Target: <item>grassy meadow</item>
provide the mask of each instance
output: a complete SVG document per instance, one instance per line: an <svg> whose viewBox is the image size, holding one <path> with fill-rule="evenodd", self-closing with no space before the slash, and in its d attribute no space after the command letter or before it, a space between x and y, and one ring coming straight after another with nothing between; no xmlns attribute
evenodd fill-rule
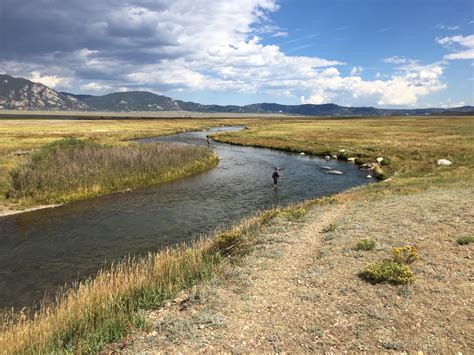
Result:
<svg viewBox="0 0 474 355"><path fill-rule="evenodd" d="M246 131L216 134L214 138L219 141L236 144L256 146L311 154L323 156L336 154L343 159L355 157L359 163L374 161L379 157L383 157L382 166L384 178L392 178L389 184L373 184L364 189L365 196L369 191L385 194L390 191L394 193L415 191L436 186L443 187L473 184L474 176L474 117L386 117L374 118L307 120L260 122L250 125ZM454 163L449 168L436 165L438 159L448 159ZM343 155L339 150L344 150Z"/></svg>
<svg viewBox="0 0 474 355"><path fill-rule="evenodd" d="M32 199L24 199L20 201L6 198L11 188L11 172L21 166L28 163L33 152L47 145L64 138L86 139L101 144L112 145L124 147L127 140L142 137L149 137L172 134L194 130L200 130L223 124L228 124L228 120L190 119L161 119L155 120L151 119L141 120L136 119L124 120L86 120L34 119L28 118L26 119L0 119L0 212L9 210L22 209L40 203ZM67 197L63 196L60 200L72 200L73 196ZM86 197L81 192L78 197ZM108 187L103 191L111 191Z"/></svg>
<svg viewBox="0 0 474 355"><path fill-rule="evenodd" d="M386 200L438 190L449 196L451 188L461 192L471 190L474 180L474 119L469 117L395 117L387 118L332 119L225 120L225 124L245 124L248 129L238 132L217 134L214 138L220 141L322 155L337 153L344 148L347 157L357 157L360 162L368 162L382 156L389 164L381 166L389 181L369 185L327 198L307 202L281 210L270 210L242 221L228 231L219 231L188 248L178 247L137 260L125 260L110 270L100 272L97 277L67 290L52 303L46 304L31 317L18 313L6 314L0 327L0 349L7 353L80 352L95 352L110 342L121 338L137 329L147 329L146 310L159 308L165 299L172 298L180 290L208 279L221 276L224 265L231 265L243 255L252 251L259 242L261 231L271 227L275 219L286 220L294 229L285 234L298 236L298 222L315 204L320 208L336 204L363 215L364 222L351 226L351 219L326 226L322 233L329 236L337 229L348 233L355 228L366 228ZM11 147L6 149L8 138L15 149L35 148L67 135L96 137L101 143L128 138L172 133L184 129L200 129L221 124L221 121L179 121L150 122L86 122L48 121L49 129L41 128L46 122L8 122L14 128L10 131L1 129L0 142L5 152L12 152ZM431 254L438 256L436 266L451 262L441 250L446 244L435 243L437 249L430 250L432 243L422 242L423 258L429 260ZM388 241L376 246L377 252L388 254L397 242L391 239L396 233L382 235ZM333 256L350 258L350 265L357 262L344 248ZM454 165L445 167L437 166L436 161L443 158L451 160ZM4 168L18 166L14 159L3 157ZM424 211L412 207L410 218L416 221ZM357 269L348 266L353 282L358 282ZM415 234L422 236L427 233L420 221ZM336 275L331 280L331 284L346 283ZM326 238L329 242L339 246L344 240ZM356 241L363 237L374 238L361 232L354 237ZM381 220L375 235L386 228ZM79 134L67 125L82 127ZM391 291L385 288L383 294L391 298ZM366 201L375 201L376 211ZM390 222L390 228L397 229L398 224ZM346 264L347 260L338 260L337 265ZM370 255L376 251L358 252ZM372 257L375 263L378 259L378 254ZM28 145L29 134L34 136ZM61 132L56 137L52 130ZM21 141L16 144L13 135ZM376 290L375 286L370 285L370 290ZM429 206L431 200L423 200ZM370 210L370 217L364 210ZM462 235L472 235L466 231ZM456 238L451 243L457 245Z"/></svg>

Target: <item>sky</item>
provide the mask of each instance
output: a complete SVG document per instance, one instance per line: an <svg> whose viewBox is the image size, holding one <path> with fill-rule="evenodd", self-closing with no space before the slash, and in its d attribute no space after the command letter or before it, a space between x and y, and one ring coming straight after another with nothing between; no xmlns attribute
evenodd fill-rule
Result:
<svg viewBox="0 0 474 355"><path fill-rule="evenodd" d="M127 0L0 0L0 73L27 78L58 90L81 94L101 95L119 91L145 90L183 100L209 104L248 104L262 102L275 102L285 104L315 104L334 103L346 106L372 106L388 108L454 107L474 104L474 1L470 0Z"/></svg>

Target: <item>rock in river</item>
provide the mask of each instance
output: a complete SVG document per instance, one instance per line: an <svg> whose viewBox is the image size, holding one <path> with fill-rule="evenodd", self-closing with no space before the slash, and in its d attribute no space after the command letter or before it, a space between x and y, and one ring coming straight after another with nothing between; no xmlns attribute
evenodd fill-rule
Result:
<svg viewBox="0 0 474 355"><path fill-rule="evenodd" d="M329 170L328 169L327 174L339 175L343 175L343 172L342 172L338 170Z"/></svg>

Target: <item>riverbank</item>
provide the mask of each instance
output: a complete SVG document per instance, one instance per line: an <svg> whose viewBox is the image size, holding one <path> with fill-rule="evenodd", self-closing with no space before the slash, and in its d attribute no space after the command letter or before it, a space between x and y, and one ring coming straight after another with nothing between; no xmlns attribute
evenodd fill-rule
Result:
<svg viewBox="0 0 474 355"><path fill-rule="evenodd" d="M215 152L206 147L153 144L146 145L135 143L116 145L107 145L98 143L92 140L82 140L74 138L67 138L45 145L32 155L28 162L10 171L11 184L7 194L8 199L19 205L29 205L63 203L94 197L119 191L158 184L200 172L210 168L216 166L219 160Z"/></svg>
<svg viewBox="0 0 474 355"><path fill-rule="evenodd" d="M70 137L80 139L91 140L100 144L124 146L123 142L140 137L153 137L190 131L207 129L228 122L217 120L203 119L199 120L195 119L179 120L165 119L155 120L151 119L146 121L129 119L125 120L88 120L84 119L78 120L69 120L21 119L1 119L0 132L0 216L32 210L44 207L45 203L25 200L20 204L12 199L7 198L11 185L11 172L21 166L27 164L31 156L36 153L38 149L61 139ZM46 202L47 208L52 203Z"/></svg>
<svg viewBox="0 0 474 355"><path fill-rule="evenodd" d="M251 252L210 281L183 292L165 307L147 314L149 327L106 349L130 352L284 352L288 351L307 352L382 352L387 351L465 353L474 347L471 305L473 301L472 266L473 244L460 245L457 239L474 234L472 202L474 198L473 185L473 120L452 117L430 119L394 118L341 123L332 121L287 123L281 122L250 126L245 131L214 136L216 140L229 143L260 146L321 155L336 154L342 150L353 156L373 161L382 156L388 163L384 167L391 178L383 183L369 185L335 196L331 204L311 207L290 221L278 217L258 233ZM421 258L408 268L414 277L407 284L371 283L361 277L370 265L377 265L392 255L393 249L404 246L415 247ZM374 250L357 249L362 240L374 243ZM437 166L437 159L453 160L453 166Z"/></svg>
<svg viewBox="0 0 474 355"><path fill-rule="evenodd" d="M147 312L148 327L108 347L105 351L122 351L128 353L243 353L308 352L353 353L357 352L458 353L468 354L474 346L472 318L473 286L472 259L474 255L473 245L460 245L455 241L461 234L474 233L472 204L474 189L438 189L406 195L391 196L369 202L353 201L349 195L362 192L363 188L336 197L334 204L312 206L306 215L292 221L279 217L259 233L250 252L234 264L228 265L220 276L184 291L162 308ZM422 258L411 265L416 280L409 285L371 284L358 276L368 265L390 257L393 247L415 245ZM357 250L356 246L361 239L375 240L376 247L371 251Z"/></svg>
<svg viewBox="0 0 474 355"><path fill-rule="evenodd" d="M160 254L116 270L81 287L76 293L71 291L60 307L45 308L33 321L16 319L6 322L0 340L1 348L13 351L95 351L109 341L123 337L124 341L105 348L133 351L279 351L401 351L464 352L473 347L470 305L472 301L472 244L461 246L456 243L457 238L474 232L472 224L473 174L472 121L453 118L430 122L416 119L411 123L403 119L379 119L372 128L375 138L363 139L367 124L362 120L341 123L329 136L321 133L336 122L310 121L287 123L258 123L246 131L275 136L275 126L288 144L318 145L318 136L336 141L341 136L340 149L351 149L344 137L349 136L355 147L389 158L393 177L390 181L354 189L346 193L283 210L269 211L242 223L234 229L218 233L211 240L192 249ZM367 265L391 257L392 247L415 245L422 258L410 266L416 280L408 285L372 284L359 277ZM353 250L360 239L375 240L375 250L365 252ZM447 157L455 163L450 167L436 166L436 158ZM171 299L183 288L188 290L162 309L165 299ZM376 151L380 139L393 154ZM172 263L157 263L155 258L170 258ZM196 267L189 268L188 260L197 260ZM301 137L302 128L313 138ZM402 160L409 150L414 154Z"/></svg>

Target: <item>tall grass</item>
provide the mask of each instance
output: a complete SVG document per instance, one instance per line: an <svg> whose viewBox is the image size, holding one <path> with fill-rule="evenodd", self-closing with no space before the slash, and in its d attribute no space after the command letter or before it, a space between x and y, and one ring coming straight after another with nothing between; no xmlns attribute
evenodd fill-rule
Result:
<svg viewBox="0 0 474 355"><path fill-rule="evenodd" d="M10 312L0 317L0 353L12 354L21 353L95 352L106 344L121 338L132 330L146 326L142 310L158 308L165 300L173 297L181 290L218 274L226 262L234 260L247 253L254 245L260 229L277 217L285 218L296 211L298 215L307 210L311 205L333 203L332 198L321 198L282 208L269 210L243 220L228 230L216 231L210 239L202 239L187 247L183 245L169 249L140 258L128 258L106 270L100 271L97 276L59 293L53 302L44 303L32 316L19 312Z"/></svg>
<svg viewBox="0 0 474 355"><path fill-rule="evenodd" d="M18 353L95 352L105 344L118 339L131 330L144 326L144 318L141 313L143 309L151 309L159 307L163 301L175 295L178 291L202 280L208 279L217 272L226 258L244 254L249 248L250 242L264 219L255 216L242 221L229 231L217 232L213 239L201 239L189 247L182 246L169 249L141 258L129 258L107 270L99 272L97 276L59 294L53 303L45 304L31 317L16 313L11 313L3 316L3 326L0 326L0 353Z"/></svg>
<svg viewBox="0 0 474 355"><path fill-rule="evenodd" d="M104 145L90 140L81 140L74 138L66 138L47 145L32 155L29 161L11 172L11 187L8 193L8 197L26 202L41 203L65 202L120 190L159 183L201 171L217 164L218 158L212 151L204 147L155 144Z"/></svg>

